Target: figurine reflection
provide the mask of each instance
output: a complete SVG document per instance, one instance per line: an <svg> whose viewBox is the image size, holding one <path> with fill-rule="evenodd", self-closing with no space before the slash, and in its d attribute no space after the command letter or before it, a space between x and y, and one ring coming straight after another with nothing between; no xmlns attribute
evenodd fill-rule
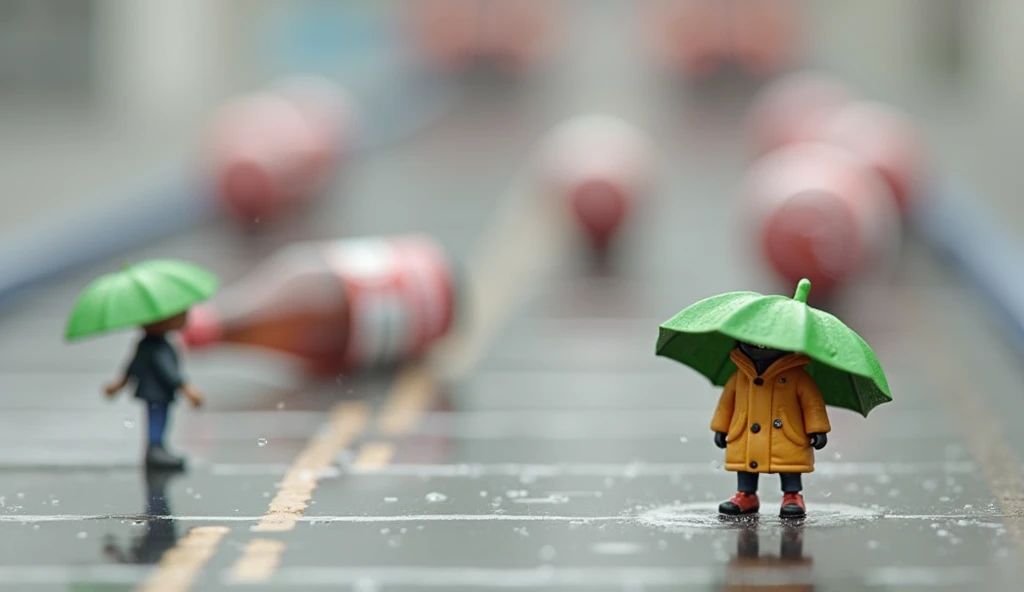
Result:
<svg viewBox="0 0 1024 592"><path fill-rule="evenodd" d="M760 537L755 522L742 528L738 531L736 552L727 565L725 581L720 590L729 592L771 590L777 592L811 592L815 590L811 570L812 559L803 555L803 524L792 524L783 529L778 555L760 553Z"/></svg>
<svg viewBox="0 0 1024 592"><path fill-rule="evenodd" d="M147 471L145 475L147 496L146 519L146 532L137 537L129 549L122 549L112 537L105 539L103 551L104 555L116 563L131 564L156 564L165 552L177 544L177 535L175 522L171 517L171 512L165 491L168 481L178 474L170 471Z"/></svg>

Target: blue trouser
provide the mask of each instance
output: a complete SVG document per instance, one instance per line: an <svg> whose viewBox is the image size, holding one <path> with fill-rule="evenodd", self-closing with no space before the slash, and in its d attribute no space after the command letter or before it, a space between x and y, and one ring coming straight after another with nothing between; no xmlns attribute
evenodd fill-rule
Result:
<svg viewBox="0 0 1024 592"><path fill-rule="evenodd" d="M164 435L168 421L170 403L161 403L147 402L148 445L152 447L157 446L162 447L164 442Z"/></svg>

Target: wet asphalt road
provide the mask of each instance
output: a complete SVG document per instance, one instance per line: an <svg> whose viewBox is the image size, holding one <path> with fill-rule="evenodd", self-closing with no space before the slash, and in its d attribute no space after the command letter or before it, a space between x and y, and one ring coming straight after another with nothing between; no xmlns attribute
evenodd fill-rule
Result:
<svg viewBox="0 0 1024 592"><path fill-rule="evenodd" d="M436 380L421 401L424 408L398 433L386 433L377 421L396 394L392 375L346 376L311 384L287 360L235 350L187 359L189 374L209 394L209 408L196 412L180 408L173 421L173 442L194 460L187 475L147 478L138 467L142 413L133 400L106 403L98 387L113 376L129 349L131 336L118 335L71 347L59 341L65 312L83 282L110 266L88 270L40 292L0 319L0 588L13 590L134 590L155 573L168 576L154 589L216 590L245 585L236 579L237 564L254 538L283 542L278 563L261 576L263 589L300 590L1012 590L1021 575L1020 516L1013 514L1024 469L1015 453L1024 438L1011 428L1022 415L1016 360L968 290L953 281L912 238L896 268L834 303L834 309L877 349L896 399L867 418L833 410L829 446L818 454L818 470L804 480L810 517L785 524L774 515L780 497L775 479L762 479L763 515L758 520L720 521L715 505L733 493L707 426L718 393L690 370L652 354L657 325L695 299L730 289L775 289L727 230L735 226L731 196L744 159L736 116L718 103L671 111L653 82L608 90L590 101L577 80L548 80L519 91L474 93L454 113L419 139L358 160L320 211L260 239L242 238L214 227L153 246L135 256L185 256L218 270L228 282L287 239L430 231L459 259L473 253L531 144L549 124L579 108L606 108L654 128L668 165L662 189L636 216L607 268L597 270L572 237L546 257L543 273L512 276L530 285L523 305L502 309L500 328L488 338L477 362L458 380ZM252 532L290 467L338 402L365 402L371 409L366 429L355 435L322 474L305 515L290 533ZM154 572L193 528L228 527L193 578L170 588L172 572ZM385 446L393 454L376 462L360 461L369 446Z"/></svg>

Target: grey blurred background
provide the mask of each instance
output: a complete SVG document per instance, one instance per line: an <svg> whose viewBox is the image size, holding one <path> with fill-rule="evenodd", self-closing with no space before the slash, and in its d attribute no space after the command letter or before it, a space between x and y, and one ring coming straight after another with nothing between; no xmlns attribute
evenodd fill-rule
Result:
<svg viewBox="0 0 1024 592"><path fill-rule="evenodd" d="M382 39L367 41L367 31L401 12L402 1L239 0L0 0L0 176L3 180L1 233L85 200L102 200L111 190L166 163L194 158L209 109L231 94L252 89L304 59L300 52L321 52L317 69L326 69L324 60L345 56L336 73L351 79L388 71L375 67L386 53ZM1018 23L1024 21L1024 4L1016 0L817 0L804 2L805 61L841 75L867 96L898 104L917 117L941 172L963 177L975 194L1024 231L1024 219L1014 192L1020 184L1014 139L1020 137L1019 106L1024 98L1024 70L1018 65L1024 46ZM309 40L310 18L326 27L334 20L347 23L331 45ZM606 22L607 34L638 34L644 2L637 2L636 22ZM541 76L566 76L555 61ZM390 46L398 47L404 40L392 32ZM588 2L575 2L569 8L586 11ZM674 97L685 110L687 96Z"/></svg>

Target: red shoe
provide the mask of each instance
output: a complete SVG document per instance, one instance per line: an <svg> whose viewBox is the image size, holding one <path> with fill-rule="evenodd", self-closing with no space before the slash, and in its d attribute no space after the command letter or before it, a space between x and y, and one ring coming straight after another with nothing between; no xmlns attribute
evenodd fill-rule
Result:
<svg viewBox="0 0 1024 592"><path fill-rule="evenodd" d="M737 515L755 513L759 512L759 500L756 494L741 492L737 492L731 499L720 504L719 511L721 514L732 515Z"/></svg>
<svg viewBox="0 0 1024 592"><path fill-rule="evenodd" d="M785 518L803 518L806 514L806 510L803 498L800 493L785 493L781 504L780 517Z"/></svg>

